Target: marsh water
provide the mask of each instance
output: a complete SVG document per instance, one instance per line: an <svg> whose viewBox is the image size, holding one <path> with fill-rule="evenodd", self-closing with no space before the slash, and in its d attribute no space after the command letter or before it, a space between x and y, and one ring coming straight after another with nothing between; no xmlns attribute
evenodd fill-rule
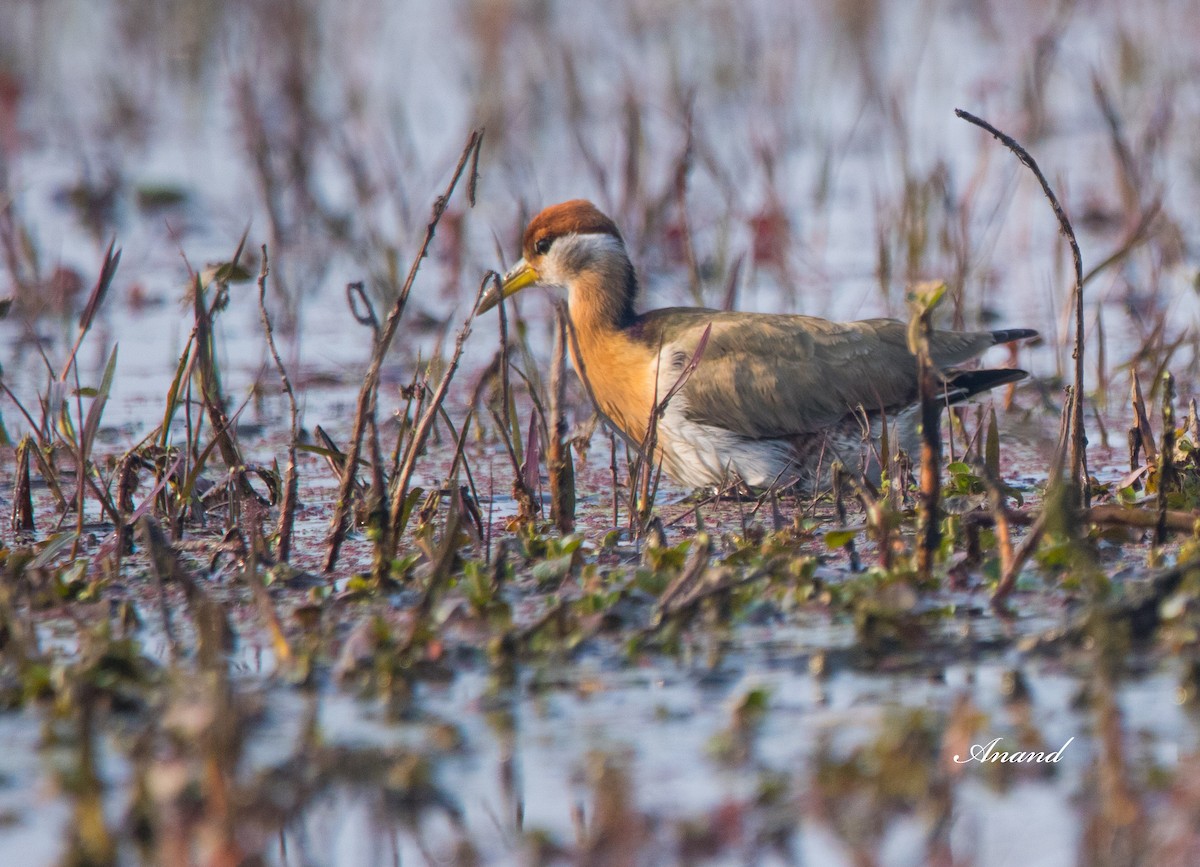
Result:
<svg viewBox="0 0 1200 867"><path fill-rule="evenodd" d="M110 239L123 251L116 279L78 356L80 385L95 388L114 346L118 361L95 452L119 457L155 428L191 327L191 275L232 257L243 236L251 276L269 247L269 303L307 437L318 424L338 443L348 438L372 338L347 305L346 284L361 280L381 319L393 301L470 129L485 129L474 208L458 189L421 268L382 379L380 418L404 409L403 389L432 357L447 354L485 273L516 258L524 221L544 204L588 196L620 224L641 275L644 307L688 304L847 318L906 314L904 285L946 279L945 324L1038 328L1041 341L988 359L1032 372L998 414L1007 481L1035 504L1046 481L1071 364L1071 257L1040 187L1009 150L953 114L964 107L1018 138L1036 158L1078 231L1085 271L1118 255L1085 286L1089 467L1102 484L1128 473L1129 377L1174 371L1180 407L1194 395L1200 263L1200 6L1193 0L1122 2L684 2L549 3L512 0L156 3L145 0L3 0L0 10L0 293L17 299L0 326L4 386L35 410L67 354ZM911 603L945 613L919 650L867 654L853 619L831 607L749 603L728 625L689 632L676 654L631 654L617 634L526 663L504 684L462 636L402 713L327 674L301 689L280 675L270 641L252 609L231 615L239 641L229 660L233 688L252 708L238 773L248 780L304 764L309 745L383 758L391 776L336 777L284 820L241 830L243 849L272 864L517 863L1085 864L1111 827L1140 828L1129 863L1196 864L1194 776L1200 727L1189 689L1193 640L1186 619L1171 639L1135 650L1108 703L1095 701L1088 655L1031 653L1027 641L1068 621L1081 593L1049 565L1032 563L1021 576L1010 619L992 614L979 572ZM68 769L74 753L53 708L32 702L0 714L0 863L58 863L74 816ZM253 280L235 284L214 336L222 378L249 461L283 460L289 415L268 357ZM610 443L596 431L577 474L583 560L607 570L641 562L641 546L624 535L611 545ZM295 567L319 574L337 479L317 454L303 453ZM129 821L137 764L134 729L116 717L96 740L105 816L115 828ZM507 454L483 432L467 446L486 515L498 539L515 512ZM171 656L142 573L109 579L93 606L142 603L141 652L166 667ZM446 409L461 421L500 341L495 320L475 321ZM553 321L549 290L519 298L529 372L549 370ZM66 603L30 614L42 649L69 663L81 614ZM1138 535L1098 541L1105 570L1118 586L1146 573L1150 547ZM831 588L854 580L846 553L815 529L799 548ZM996 737L1020 749L1064 750L1056 764L954 763ZM671 545L695 533L689 494L665 480L657 495ZM354 532L331 580L335 594L372 561L369 536ZM444 433L418 467L419 484L437 487L455 446ZM705 517L713 537L746 536L745 513L725 502ZM0 450L0 507L11 509L16 464L8 444ZM56 532L53 502L46 487L35 488L39 541ZM11 443L27 433L27 420L5 395L0 415ZM518 617L536 618L546 601L522 584L513 605ZM371 612L412 608L410 590L372 601ZM571 385L571 426L592 415L582 388ZM99 539L112 529L89 501L87 527ZM395 770L411 759L426 796ZM799 500L780 505L783 522L806 510ZM127 841L117 862L138 863ZM1174 563L1176 544L1154 555Z"/></svg>

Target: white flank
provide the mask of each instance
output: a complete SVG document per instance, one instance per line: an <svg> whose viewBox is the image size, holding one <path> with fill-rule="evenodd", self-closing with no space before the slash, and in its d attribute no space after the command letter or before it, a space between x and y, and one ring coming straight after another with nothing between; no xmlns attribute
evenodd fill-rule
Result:
<svg viewBox="0 0 1200 867"><path fill-rule="evenodd" d="M686 399L678 394L670 403L660 425L659 442L663 451L665 469L677 481L692 487L722 487L736 478L753 487L767 487L773 484L787 485L795 481L798 474L792 460L792 447L782 440L753 440L718 427L696 423L685 417Z"/></svg>
<svg viewBox="0 0 1200 867"><path fill-rule="evenodd" d="M772 439L752 439L716 426L699 423L688 418L686 389L677 393L668 403L658 429L658 441L663 453L664 468L677 481L692 487L723 486L737 478L751 487L767 487L775 484L786 485L796 481L798 474L793 460L794 450L787 441ZM661 349L657 399L662 400L676 384L690 356L679 363L681 352L673 345Z"/></svg>
<svg viewBox="0 0 1200 867"><path fill-rule="evenodd" d="M867 419L853 416L804 442L804 438L750 438L718 426L696 422L688 417L686 387L671 399L659 424L658 441L663 454L664 468L675 480L693 487L723 487L737 479L754 489L797 484L812 491L829 486L831 465L838 460L852 475L861 471L865 464L868 475L878 482L879 466L873 455L877 452L880 433L879 417ZM917 408L907 408L891 420L892 447L900 446L913 456L920 444L916 428ZM663 347L657 387L660 399L672 390L688 360L679 347Z"/></svg>

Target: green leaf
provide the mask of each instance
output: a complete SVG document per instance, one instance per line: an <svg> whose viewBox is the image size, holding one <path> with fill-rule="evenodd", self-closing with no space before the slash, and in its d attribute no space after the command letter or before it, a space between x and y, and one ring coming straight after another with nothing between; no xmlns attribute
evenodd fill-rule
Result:
<svg viewBox="0 0 1200 867"><path fill-rule="evenodd" d="M985 466L993 479L1000 479L1000 449L998 427L994 405L990 407L985 446Z"/></svg>
<svg viewBox="0 0 1200 867"><path fill-rule="evenodd" d="M181 187L167 184L144 184L137 187L135 192L138 208L144 210L152 210L176 207L185 203L188 197L187 191Z"/></svg>
<svg viewBox="0 0 1200 867"><path fill-rule="evenodd" d="M28 569L41 569L47 566L63 551L73 543L77 536L76 532L68 531L55 535L49 539L41 551L28 565Z"/></svg>
<svg viewBox="0 0 1200 867"><path fill-rule="evenodd" d="M947 284L943 281L928 281L915 285L907 294L907 300L918 309L918 313L933 309L940 303L947 291Z"/></svg>
<svg viewBox="0 0 1200 867"><path fill-rule="evenodd" d="M835 549L844 547L852 541L858 533L858 529L844 529L827 531L824 537L827 547L831 549Z"/></svg>
<svg viewBox="0 0 1200 867"><path fill-rule="evenodd" d="M563 554L571 554L580 548L584 540L583 536L579 534L569 534L556 542L553 547L559 552Z"/></svg>
<svg viewBox="0 0 1200 867"><path fill-rule="evenodd" d="M201 475L209 458L219 442L224 430L219 430L214 433L206 447L200 453L190 471L179 494L179 500L183 503L190 502L194 488ZM243 403L228 421L227 427L232 427L247 404Z"/></svg>
<svg viewBox="0 0 1200 867"><path fill-rule="evenodd" d="M118 348L115 344L110 355L97 393L90 406L84 425L80 442L82 454L85 456L89 453L109 396L114 377Z"/></svg>
<svg viewBox="0 0 1200 867"><path fill-rule="evenodd" d="M214 282L221 284L250 282L256 275L240 263L224 262L209 267L202 272L201 277L204 284L208 285Z"/></svg>
<svg viewBox="0 0 1200 867"><path fill-rule="evenodd" d="M403 502L396 529L396 538L400 538L404 533L416 504L423 496L425 492L423 488L419 487L414 487L407 494Z"/></svg>
<svg viewBox="0 0 1200 867"><path fill-rule="evenodd" d="M166 448L169 440L169 427L178 406L181 389L187 371L191 365L193 338L189 338L188 342L178 361L176 371L168 392L159 437L159 443L162 448Z"/></svg>
<svg viewBox="0 0 1200 867"><path fill-rule="evenodd" d="M545 560L536 564L532 570L532 577L540 584L546 584L559 581L569 575L575 559L573 554L568 554L556 558Z"/></svg>
<svg viewBox="0 0 1200 867"><path fill-rule="evenodd" d="M344 592L349 595L356 594L371 594L375 589L375 585L369 576L362 574L355 574L347 581Z"/></svg>

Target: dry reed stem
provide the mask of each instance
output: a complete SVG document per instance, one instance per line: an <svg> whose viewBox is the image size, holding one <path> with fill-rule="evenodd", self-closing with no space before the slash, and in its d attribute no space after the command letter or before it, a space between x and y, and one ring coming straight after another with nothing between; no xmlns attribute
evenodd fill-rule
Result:
<svg viewBox="0 0 1200 867"><path fill-rule="evenodd" d="M1139 445L1148 462L1152 462L1158 459L1158 450L1149 420L1149 417L1139 380L1136 371L1131 370L1131 403L1135 418L1135 426L1131 431L1131 438L1136 433L1136 442L1132 442L1135 449ZM1131 457L1131 463L1136 465L1136 452L1132 452ZM1138 467L1131 465L1131 472Z"/></svg>
<svg viewBox="0 0 1200 867"><path fill-rule="evenodd" d="M196 275L193 299L196 341L196 360L195 369L200 381L201 397L214 431L215 441L226 466L234 476L235 487L241 496L255 500L257 496L241 468L244 464L236 438L232 421L225 411L225 405L217 374L216 360L213 354L213 323L218 307L224 303L221 297L223 289L219 287L217 295L211 308L206 307L200 278ZM235 267L240 258L244 236L232 261Z"/></svg>
<svg viewBox="0 0 1200 867"><path fill-rule="evenodd" d="M251 545L244 564L243 579L251 589L255 601L266 624L279 665L283 668L290 666L294 656L272 599L258 570L257 546Z"/></svg>
<svg viewBox="0 0 1200 867"><path fill-rule="evenodd" d="M514 408L510 372L517 369L510 366L510 352L507 304L502 294L498 309L500 346L498 354L501 389L501 411L497 421L502 434L501 438L513 469L512 495L518 504L517 522L533 521L540 506L535 490L536 479L529 485L526 481L526 471L529 461L518 455L521 448L521 427L513 422L512 412ZM500 275L489 271L484 280L492 283L495 290L499 290ZM538 406L537 390L526 380L531 400ZM528 443L524 451L528 453Z"/></svg>
<svg viewBox="0 0 1200 867"><path fill-rule="evenodd" d="M374 552L373 579L378 585L386 578L390 570L391 558L387 549L387 534L385 530L388 523L387 498L387 484L383 467L383 455L376 417L372 413L368 418L368 427L367 434L371 457L371 482L366 494L359 490L359 494L366 503L364 521L368 529L368 535L374 534Z"/></svg>
<svg viewBox="0 0 1200 867"><path fill-rule="evenodd" d="M37 422L19 399L4 382L2 377L0 377L0 389L12 402L25 419L40 444L48 441L43 429L44 425Z"/></svg>
<svg viewBox="0 0 1200 867"><path fill-rule="evenodd" d="M685 386L697 369L706 349L711 333L711 323L703 332L691 357L660 401L658 392L659 372L657 365L662 361L662 347L660 346L656 361L655 380L655 392L646 432L633 467L631 488L636 488L637 502L633 504L633 512L637 517L637 537L641 537L648 526L662 470L662 457L655 466L651 459L658 451L658 425L665 413L670 402Z"/></svg>
<svg viewBox="0 0 1200 867"><path fill-rule="evenodd" d="M129 523L129 517L135 510L134 498L139 482L139 470L142 459L138 454L131 450L120 460L117 473L117 490L116 509L123 522L114 528L114 539L116 543L113 550L113 563L119 568L120 557L125 553L132 551L132 527Z"/></svg>
<svg viewBox="0 0 1200 867"><path fill-rule="evenodd" d="M1073 353L1074 367L1074 389L1075 399L1072 405L1070 432L1070 458L1071 476L1080 503L1086 507L1090 502L1090 486L1086 477L1086 433L1084 427L1083 401L1084 379L1084 339L1085 335L1083 293L1084 279L1081 253L1070 221L1033 157L1015 140L979 117L960 109L954 109L957 116L984 129L1006 146L1034 173L1052 207L1062 233L1067 239L1072 252L1075 276L1074 298L1075 304L1075 336Z"/></svg>
<svg viewBox="0 0 1200 867"><path fill-rule="evenodd" d="M561 305L556 305L554 341L550 379L550 402L549 435L546 452L551 504L551 517L560 532L565 535L574 530L575 508L574 470L570 444L565 441L567 426L564 411L566 380L565 373L566 351L566 313Z"/></svg>
<svg viewBox="0 0 1200 867"><path fill-rule="evenodd" d="M499 332L500 345L499 350L499 370L501 386L501 425L503 433L503 441L508 451L516 480L520 479L520 460L517 455L517 449L514 443L519 443L519 432L513 427L510 370L510 348L508 338L508 312L506 300L500 292L500 302L498 308ZM498 292L500 288L500 275L492 271L486 279L490 279Z"/></svg>
<svg viewBox="0 0 1200 867"><path fill-rule="evenodd" d="M990 602L994 610L1000 610L1005 600L1015 587L1016 582L1025 564L1035 551L1045 531L1049 513L1043 509L1033 521L1027 533L1011 556L1006 569L1002 570L1000 579L993 591Z"/></svg>
<svg viewBox="0 0 1200 867"><path fill-rule="evenodd" d="M1158 471L1157 488L1158 518L1154 538L1155 547L1160 546L1166 541L1166 516L1168 509L1168 494L1179 487L1179 474L1174 462L1175 444L1174 377L1168 372L1163 378L1162 412L1163 434Z"/></svg>
<svg viewBox="0 0 1200 867"><path fill-rule="evenodd" d="M1099 504L1091 507L1081 514L1082 524L1106 527L1122 527L1134 530L1153 530L1160 524L1159 512L1113 504ZM1162 519L1168 531L1193 534L1200 525L1200 512L1167 509ZM1041 514L1028 511L1008 511L1006 518L1010 525L1025 527L1034 526ZM964 522L967 526L982 527L995 526L995 514L987 511L978 511L965 514Z"/></svg>
<svg viewBox="0 0 1200 867"><path fill-rule="evenodd" d="M35 528L31 490L30 465L30 448L36 448L31 437L27 435L19 443L16 450L16 476L14 484L13 502L11 520L11 528L14 533L32 532Z"/></svg>
<svg viewBox="0 0 1200 867"><path fill-rule="evenodd" d="M448 585L453 573L453 566L458 550L457 536L461 527L462 516L458 497L452 494L449 498L446 520L443 528L441 541L431 557L431 571L426 585L413 611L409 630L399 649L401 657L409 657L423 642L427 635L439 598Z"/></svg>
<svg viewBox="0 0 1200 867"><path fill-rule="evenodd" d="M1096 312L1096 342L1097 356L1096 367L1098 384L1095 404L1093 408L1093 415L1101 427L1102 443L1104 448L1108 448L1108 438L1107 431L1100 420L1100 410L1108 408L1108 395L1110 387L1109 373L1107 367L1107 344L1102 305L1097 305Z"/></svg>
<svg viewBox="0 0 1200 867"><path fill-rule="evenodd" d="M1087 285L1096 277L1111 267L1122 262L1139 246L1151 236L1151 230L1162 209L1162 198L1156 198L1142 210L1136 223L1111 254L1090 269L1083 277L1083 286Z"/></svg>
<svg viewBox="0 0 1200 867"><path fill-rule="evenodd" d="M937 378L929 347L929 337L932 331L931 314L940 297L940 291L935 289L936 295L915 298L917 306L909 326L908 348L916 358L919 402L920 406L921 456L918 507L918 529L917 566L922 578L931 576L936 555L941 543L940 510L940 472L942 455L940 429L942 403L939 399Z"/></svg>
<svg viewBox="0 0 1200 867"><path fill-rule="evenodd" d="M1032 523L1029 531L1014 553L1007 570L1003 571L991 598L991 604L994 610L1003 612L1003 602L1013 589L1022 569L1035 550L1045 532L1051 524L1051 518L1063 519L1069 528L1074 526L1079 517L1068 507L1065 515L1052 515L1048 502L1044 506ZM1072 389L1069 385L1066 389L1067 398L1060 421L1060 429L1049 475L1051 481L1047 491L1047 500L1062 480L1062 470L1070 429L1070 419L1075 397ZM1015 517L1009 514L1010 521Z"/></svg>
<svg viewBox="0 0 1200 867"><path fill-rule="evenodd" d="M454 191L470 163L474 172L476 153L482 142L482 130L472 130L445 191L435 200L423 240L412 262L409 272L374 346L370 363L357 402L352 433L327 538L327 551L322 570L328 573L334 569L347 528L350 502L368 416L374 416L382 364L397 330L421 263L427 254L439 223ZM470 192L474 187L473 178L468 185Z"/></svg>
<svg viewBox="0 0 1200 867"><path fill-rule="evenodd" d="M276 557L283 562L289 561L298 490L298 482L296 464L296 448L299 432L298 406L293 388L275 343L272 324L265 303L266 283L269 272L268 248L265 244L261 246L262 262L258 282L260 314L270 352L276 368L280 376L283 391L288 401L290 417L290 431L288 449L288 463L285 471L277 531Z"/></svg>
<svg viewBox="0 0 1200 867"><path fill-rule="evenodd" d="M997 436L995 414L993 409L989 424L988 458L980 465L981 475L989 496L989 504L996 534L996 540L1000 555L1001 575L1008 575L1012 571L1014 556L1011 534L1010 514L1005 501L1005 494L998 473L998 448L993 452L993 436Z"/></svg>
<svg viewBox="0 0 1200 867"><path fill-rule="evenodd" d="M386 529L387 551L394 555L400 543L401 520L409 486L416 462L422 451L426 440L438 416L452 380L455 374L480 301L489 282L486 277L480 285L470 311L457 336L454 351L443 375L422 414L420 420L413 429L405 458L393 486L388 525Z"/></svg>
<svg viewBox="0 0 1200 867"><path fill-rule="evenodd" d="M456 479L460 466L466 475L468 488L471 498L475 503L479 503L479 495L473 472L465 451L466 441L474 415L476 403L473 399L460 428L456 428L444 407L439 407L439 414L443 423L447 428L455 442L455 449L451 462L451 466L447 476L448 480Z"/></svg>

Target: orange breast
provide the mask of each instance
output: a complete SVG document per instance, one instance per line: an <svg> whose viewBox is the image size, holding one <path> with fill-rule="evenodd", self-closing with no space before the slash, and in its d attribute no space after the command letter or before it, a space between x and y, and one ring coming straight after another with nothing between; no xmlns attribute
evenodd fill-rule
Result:
<svg viewBox="0 0 1200 867"><path fill-rule="evenodd" d="M583 356L582 365L572 346L572 355L577 371L586 376L592 392L602 411L634 441L640 443L644 440L654 401L655 379L655 351L630 339L619 332L586 330L578 332L579 348Z"/></svg>

